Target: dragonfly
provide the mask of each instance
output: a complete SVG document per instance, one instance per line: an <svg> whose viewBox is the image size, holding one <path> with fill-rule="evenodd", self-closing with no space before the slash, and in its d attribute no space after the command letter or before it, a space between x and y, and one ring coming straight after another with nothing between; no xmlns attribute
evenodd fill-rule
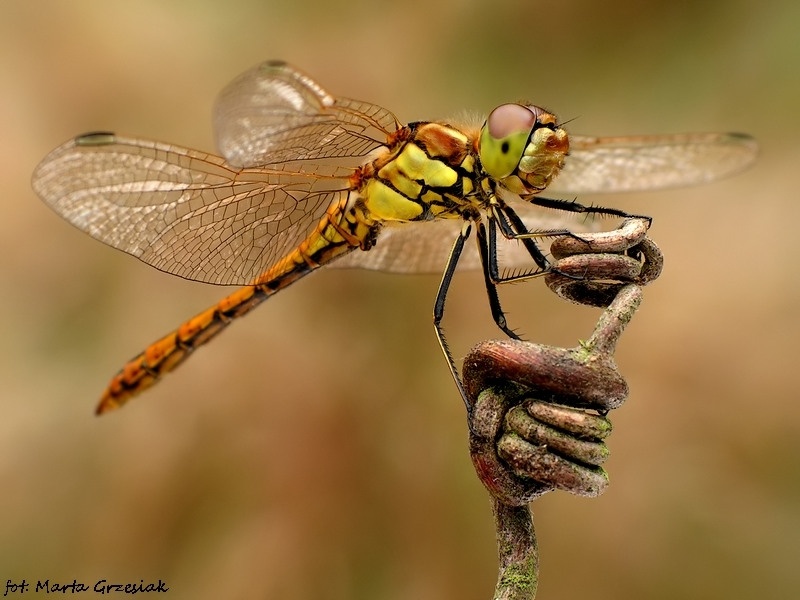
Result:
<svg viewBox="0 0 800 600"><path fill-rule="evenodd" d="M508 325L499 300L497 285L540 275L554 268L540 245L548 237L574 234L566 215L629 217L621 210L583 205L574 200L541 196L542 191L566 194L647 190L703 183L738 173L753 162L758 146L747 134L726 133L610 137L570 136L552 112L528 103L508 103L494 108L484 122L418 121L403 125L391 111L374 104L332 95L308 75L282 61L267 61L238 76L221 92L214 109L214 125L219 156L174 145L98 132L77 136L50 152L36 168L31 182L36 193L59 215L91 236L162 271L197 282L241 286L213 306L191 318L128 361L107 385L97 409L98 414L120 407L184 362L194 351L277 292L322 266L359 267L397 272L443 272L434 304L434 330L464 403L470 407L442 327L445 299L456 268L482 268L493 320L509 337L518 337ZM498 265L524 265L523 271L500 271ZM477 252L464 249L474 229Z"/></svg>

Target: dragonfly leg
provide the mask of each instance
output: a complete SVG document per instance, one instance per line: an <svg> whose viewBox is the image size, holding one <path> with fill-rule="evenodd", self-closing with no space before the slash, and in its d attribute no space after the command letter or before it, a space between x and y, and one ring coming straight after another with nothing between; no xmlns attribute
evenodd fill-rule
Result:
<svg viewBox="0 0 800 600"><path fill-rule="evenodd" d="M555 229L529 232L524 222L510 206L494 207L489 216L505 238L521 242L537 266L535 270L520 272L510 275L500 275L495 267L494 283L501 283L518 282L552 273L559 274L571 279L581 279L577 276L569 273L563 273L552 264L542 251L536 242L537 238L556 238L564 236L572 237L584 242L584 240L567 229ZM491 239L495 232L490 229L490 248L496 248L496 242ZM496 255L493 263L497 264Z"/></svg>
<svg viewBox="0 0 800 600"><path fill-rule="evenodd" d="M572 273L565 273L554 267L536 243L537 238L549 238L570 237L587 244L592 243L567 229L556 229L536 231L528 231L526 224L510 206L494 206L490 214L503 236L511 240L516 240L522 243L536 264L539 269L528 272L517 273L509 276L499 276L494 279L496 283L518 282L548 274L559 274L570 279L583 279L579 276Z"/></svg>
<svg viewBox="0 0 800 600"><path fill-rule="evenodd" d="M499 328L512 339L522 339L508 326L505 314L501 306L497 289L497 285L514 280L514 278L505 278L501 276L498 269L496 245L496 221L490 217L490 224L488 234L483 223L478 223L477 230L477 240L483 271L486 290L492 317ZM545 270L539 274L545 274Z"/></svg>
<svg viewBox="0 0 800 600"><path fill-rule="evenodd" d="M529 232L526 225L513 209L507 206L497 206L490 214L503 236L510 240L517 240L521 242L538 267L544 272L551 268L550 262L545 256L537 244L534 238L559 236L569 234L568 230L550 230L538 232Z"/></svg>
<svg viewBox="0 0 800 600"><path fill-rule="evenodd" d="M433 319L435 331L440 347L446 358L450 371L469 414L471 410L471 403L466 394L465 389L451 352L447 343L441 323L443 318L446 296L465 243L471 232L471 223L466 221L459 236L454 243L435 299Z"/></svg>
<svg viewBox="0 0 800 600"><path fill-rule="evenodd" d="M552 238L564 236L572 238L591 246L592 242L588 239L566 228L536 231L528 231L524 222L509 205L494 205L492 213L496 218L502 234L508 239L514 239L522 242L538 266L545 269L549 267L549 263L535 244L535 239L548 237ZM547 208L581 214L606 216L629 219L642 219L646 221L648 229L653 219L648 216L631 214L619 209L584 205L572 200L545 198L536 196L528 199L530 203ZM576 276L563 273L567 277L573 278ZM524 275L515 279L525 279Z"/></svg>
<svg viewBox="0 0 800 600"><path fill-rule="evenodd" d="M589 215L595 215L625 218L639 218L647 220L648 224L653 219L648 216L631 214L616 208L610 208L598 206L588 206L580 203L575 200L569 200L548 198L537 196L533 196L527 200L532 204L546 208L550 208L563 211Z"/></svg>

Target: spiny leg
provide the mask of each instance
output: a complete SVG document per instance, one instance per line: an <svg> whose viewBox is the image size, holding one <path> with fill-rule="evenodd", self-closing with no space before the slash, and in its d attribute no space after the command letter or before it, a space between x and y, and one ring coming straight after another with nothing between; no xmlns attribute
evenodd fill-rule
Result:
<svg viewBox="0 0 800 600"><path fill-rule="evenodd" d="M504 205L493 206L490 215L503 236L507 239L520 241L541 271L549 271L551 267L550 263L541 250L535 240L536 238L549 237L570 234L568 230L564 229L535 232L529 232L526 225L511 207ZM494 281L499 282L497 277Z"/></svg>
<svg viewBox="0 0 800 600"><path fill-rule="evenodd" d="M529 232L527 226L512 208L506 205L496 205L490 212L490 218L506 239L520 241L538 267L534 270L520 272L510 275L500 275L496 268L493 277L494 283L499 284L523 281L552 273L559 273L569 278L576 279L581 278L571 274L563 273L553 267L550 261L542 251L536 241L540 238L553 238L563 236L569 236L585 242L582 238L566 229L554 229ZM496 248L496 243L491 243L490 248ZM497 262L496 256L494 260L495 266ZM490 228L490 235L494 233Z"/></svg>
<svg viewBox="0 0 800 600"><path fill-rule="evenodd" d="M472 223L466 221L451 250L436 297L434 308L434 326L438 341L447 361L449 369L468 411L471 411L471 404L467 396L454 359L447 343L441 323L443 318L445 303L450 284L466 241L471 233ZM496 285L507 281L499 276L496 249L496 221L490 216L490 224L488 238L483 223L478 222L478 243L488 298L493 318L500 329L513 339L521 339L506 324L505 314L502 309L497 292ZM528 240L546 265L548 263L532 240ZM549 270L545 269L538 274L544 275Z"/></svg>
<svg viewBox="0 0 800 600"><path fill-rule="evenodd" d="M493 206L490 213L504 237L521 242L539 268L536 270L519 273L508 276L496 276L495 283L501 283L516 282L538 277L551 273L560 274L570 279L581 280L581 276L563 272L553 266L536 243L536 239L543 238L551 238L565 236L573 238L583 243L591 245L590 241L567 229L555 229L536 231L528 231L527 226L515 211L508 205L503 204ZM617 209L607 209L612 212Z"/></svg>
<svg viewBox="0 0 800 600"><path fill-rule="evenodd" d="M648 228L652 221L652 217L629 213L620 209L597 206L588 206L573 200L556 199L534 196L527 200L532 204L547 208L580 214L616 217L626 219L642 219L648 221ZM518 227L517 239L527 236L521 233L526 229L524 224L509 206L501 206L501 210L508 213L509 218L521 224L521 231ZM563 230L547 232L556 235L565 235L586 243L591 247L592 242L569 230ZM526 234L535 237L543 237L537 231Z"/></svg>
<svg viewBox="0 0 800 600"><path fill-rule="evenodd" d="M496 218L502 234L507 238L522 241L529 253L540 268L545 269L549 268L549 263L535 244L534 239L548 237L568 236L582 242L590 244L590 242L567 228L537 231L528 231L527 226L511 207L505 204L495 204L492 208L492 213ZM579 203L573 200L556 199L534 196L526 199L532 204L546 208L581 214L641 219L651 222L652 218L648 216L631 214L615 208L588 206ZM531 241L532 245L525 241Z"/></svg>
<svg viewBox="0 0 800 600"><path fill-rule="evenodd" d="M605 207L584 205L574 200L570 200L547 198L538 196L534 196L526 200L531 203L538 206L580 214L607 216L623 218L639 218L651 221L651 217L642 215L631 214L619 209Z"/></svg>
<svg viewBox="0 0 800 600"><path fill-rule="evenodd" d="M447 361L449 369L468 412L471 413L471 404L468 398L452 354L447 343L441 323L443 318L446 296L465 243L471 232L471 223L466 221L454 243L436 296L433 319L436 336Z"/></svg>
<svg viewBox="0 0 800 600"><path fill-rule="evenodd" d="M508 327L504 311L501 306L497 289L497 285L509 281L500 276L497 262L496 239L496 220L490 216L488 238L486 228L483 223L478 223L477 230L477 239L487 295L492 316L494 321L501 330L512 339L521 339L513 330Z"/></svg>
<svg viewBox="0 0 800 600"><path fill-rule="evenodd" d="M553 230L534 232L529 232L525 223L508 205L495 205L488 215L489 219L488 235L483 223L478 224L477 239L484 276L485 283L492 316L498 327L512 339L521 339L521 337L509 327L505 314L500 303L497 286L506 283L521 281L545 275L555 270L536 242L536 238L573 235L569 230ZM520 241L537 266L538 270L508 275L501 275L498 268L497 245L497 228L507 239ZM568 277L576 278L572 275L564 274Z"/></svg>
<svg viewBox="0 0 800 600"><path fill-rule="evenodd" d="M520 241L541 270L547 270L551 267L550 263L536 243L535 239L565 236L574 238L580 241L586 241L577 234L565 228L529 231L525 223L510 206L506 205L493 206L492 213L496 219L501 233L506 239Z"/></svg>
<svg viewBox="0 0 800 600"><path fill-rule="evenodd" d="M501 306L497 289L498 285L526 280L543 276L554 271L548 260L541 251L532 236L520 239L539 268L535 271L509 275L501 275L498 266L497 243L497 229L501 229L500 220L496 218L494 212L489 212L488 236L487 230L482 223L478 223L477 239L486 288L492 316L498 327L512 339L522 339L514 330L509 327L505 314ZM514 214L516 221L513 225L509 225L509 231L514 232L513 227L524 227L524 223ZM541 233L542 237L553 235Z"/></svg>

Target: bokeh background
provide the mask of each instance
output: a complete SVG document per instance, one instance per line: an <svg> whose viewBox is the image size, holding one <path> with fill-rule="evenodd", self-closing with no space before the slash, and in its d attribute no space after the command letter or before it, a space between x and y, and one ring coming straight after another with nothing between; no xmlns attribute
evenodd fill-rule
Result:
<svg viewBox="0 0 800 600"><path fill-rule="evenodd" d="M124 411L97 420L91 412L107 379L138 350L227 292L162 274L85 236L56 217L34 196L28 183L33 167L49 150L77 133L101 129L213 150L210 110L216 93L237 74L266 58L282 58L302 67L331 91L388 106L404 121L443 118L524 98L553 109L580 134L623 134L737 130L755 134L763 148L757 166L738 177L698 189L585 199L655 216L652 235L666 255L666 268L619 346L618 362L632 389L628 403L613 415L611 488L592 501L554 492L533 505L542 558L541 599L789 598L800 588L800 452L798 448L798 166L800 162L800 3L789 0L758 4L742 0L709 1L443 2L46 1L6 0L0 6L0 257L2 333L0 337L0 581L167 581L170 598L488 599L497 573L489 502L468 461L464 413L435 341L429 318L438 276L401 276L338 270L318 273L277 296ZM539 282L506 289L503 297L514 322L535 341L567 346L588 335L597 311L560 302ZM446 325L457 356L479 340L499 337L488 316L479 274L459 275L448 305Z"/></svg>

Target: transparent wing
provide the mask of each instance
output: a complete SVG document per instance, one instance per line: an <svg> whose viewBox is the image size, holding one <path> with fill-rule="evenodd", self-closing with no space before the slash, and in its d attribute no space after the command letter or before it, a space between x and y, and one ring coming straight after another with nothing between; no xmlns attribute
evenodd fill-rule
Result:
<svg viewBox="0 0 800 600"><path fill-rule="evenodd" d="M751 137L741 134L685 134L664 136L598 137L570 136L570 152L562 172L546 191L565 194L600 193L659 189L704 183L737 173L751 165L757 154L757 144ZM387 226L381 233L375 247L366 253L354 252L333 263L338 267L359 267L400 272L440 272L446 263L453 243L460 230L461 222L457 220L442 220L410 225ZM539 208L525 202L508 192L503 198L523 220L531 231L566 228L574 232L597 230L597 221L585 221L582 216ZM498 239L499 261L505 267L531 267L531 260L521 243ZM473 243L465 247L458 269L480 268L479 257Z"/></svg>
<svg viewBox="0 0 800 600"><path fill-rule="evenodd" d="M757 142L746 134L728 134L690 134L663 136L601 137L570 136L570 151L562 171L548 188L548 192L570 193L604 193L660 189L704 183L740 172L753 162L757 154Z"/></svg>
<svg viewBox="0 0 800 600"><path fill-rule="evenodd" d="M214 120L218 149L231 165L249 167L280 164L288 161L343 157L364 157L372 150L386 143L387 137L398 129L399 125L394 115L387 110L372 104L332 96L308 76L284 63L276 61L268 61L240 75L221 92L214 110Z"/></svg>
<svg viewBox="0 0 800 600"><path fill-rule="evenodd" d="M215 110L216 139L225 158L156 142L122 138L106 133L81 136L56 149L36 168L33 184L37 193L61 216L99 240L135 256L158 269L192 280L218 284L247 284L304 240L331 204L348 191L347 178L368 153L382 145L399 126L393 114L377 105L332 97L309 77L281 62L266 62L236 78L220 95Z"/></svg>
<svg viewBox="0 0 800 600"><path fill-rule="evenodd" d="M97 133L78 137L57 148L46 157L34 172L33 186L38 195L61 216L93 237L130 254L163 271L189 279L214 284L247 284L295 247L307 236L331 204L347 192L348 170L309 164L303 173L276 169L234 169L220 157L161 143L117 137L109 133Z"/></svg>

